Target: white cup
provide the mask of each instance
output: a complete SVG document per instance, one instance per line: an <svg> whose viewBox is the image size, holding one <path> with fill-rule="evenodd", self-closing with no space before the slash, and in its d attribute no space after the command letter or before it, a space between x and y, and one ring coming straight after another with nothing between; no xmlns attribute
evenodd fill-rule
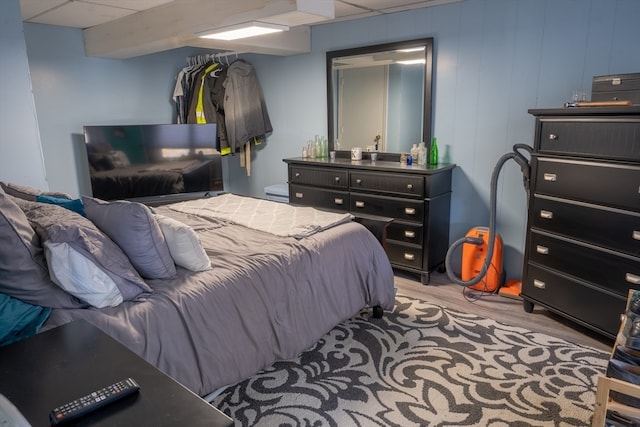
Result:
<svg viewBox="0 0 640 427"><path fill-rule="evenodd" d="M357 161L362 160L362 148L360 147L353 147L351 150L351 160L353 161Z"/></svg>
<svg viewBox="0 0 640 427"><path fill-rule="evenodd" d="M371 152L370 157L371 155L371 160L372 162L376 162L378 157L378 153L376 152Z"/></svg>

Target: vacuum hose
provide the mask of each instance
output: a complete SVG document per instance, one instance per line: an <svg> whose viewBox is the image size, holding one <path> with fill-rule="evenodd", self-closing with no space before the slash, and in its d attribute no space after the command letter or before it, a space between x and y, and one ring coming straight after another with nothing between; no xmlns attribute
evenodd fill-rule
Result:
<svg viewBox="0 0 640 427"><path fill-rule="evenodd" d="M525 189L528 193L529 188L530 170L530 165L529 160L519 150L527 151L530 155L533 150L533 148L525 144L515 144L512 152L504 154L498 161L495 166L491 178L489 216L489 232L487 253L481 270L476 277L468 281L464 281L453 273L451 262L454 250L465 243L479 245L483 244L483 239L478 237L464 237L454 242L449 249L445 258L445 266L448 277L454 282L465 287L469 287L478 283L483 279L487 272L492 260L496 230L497 191L498 179L501 170L503 166L508 160L512 159L520 166L523 176L523 181Z"/></svg>

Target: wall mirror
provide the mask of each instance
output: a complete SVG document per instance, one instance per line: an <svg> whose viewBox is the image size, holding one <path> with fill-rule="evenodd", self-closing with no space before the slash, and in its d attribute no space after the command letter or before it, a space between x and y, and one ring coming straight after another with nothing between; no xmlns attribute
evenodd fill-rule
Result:
<svg viewBox="0 0 640 427"><path fill-rule="evenodd" d="M424 141L428 147L431 140L432 122L433 38L420 39L340 50L327 52L328 142L329 150L349 151L354 147L361 147L363 152L371 151L390 152L409 152L412 145Z"/></svg>

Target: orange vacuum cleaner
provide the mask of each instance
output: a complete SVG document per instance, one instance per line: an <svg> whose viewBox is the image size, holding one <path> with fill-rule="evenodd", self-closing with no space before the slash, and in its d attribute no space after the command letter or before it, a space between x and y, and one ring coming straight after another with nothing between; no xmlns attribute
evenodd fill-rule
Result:
<svg viewBox="0 0 640 427"><path fill-rule="evenodd" d="M480 274L486 258L489 240L489 229L486 227L473 227L466 235L466 237L481 240L481 244L464 243L462 246L461 279L464 281L470 281ZM484 275L477 284L468 287L471 289L487 292L495 292L501 285L503 274L502 249L503 245L502 238L495 232L494 243L494 248L489 267Z"/></svg>

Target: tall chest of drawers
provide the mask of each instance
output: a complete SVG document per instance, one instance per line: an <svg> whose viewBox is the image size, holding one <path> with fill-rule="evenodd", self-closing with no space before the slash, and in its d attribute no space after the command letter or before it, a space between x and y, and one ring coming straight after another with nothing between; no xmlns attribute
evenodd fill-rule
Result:
<svg viewBox="0 0 640 427"><path fill-rule="evenodd" d="M430 271L443 264L449 242L449 226L452 171L455 165L422 166L414 165L407 167L398 162L382 161L372 162L368 160L354 162L339 158L335 160L294 158L284 160L288 165L289 197L290 203L341 212L350 212L367 227L374 228L376 223L386 224L384 246L393 267L399 269L419 274L423 284L429 283Z"/></svg>
<svg viewBox="0 0 640 427"><path fill-rule="evenodd" d="M615 337L619 327L620 314L624 312L629 289L640 289L640 107L610 107L604 108L578 107L572 108L528 111L536 117L535 147L531 162L531 179L522 294L525 311L530 312L538 304L609 337Z"/></svg>

